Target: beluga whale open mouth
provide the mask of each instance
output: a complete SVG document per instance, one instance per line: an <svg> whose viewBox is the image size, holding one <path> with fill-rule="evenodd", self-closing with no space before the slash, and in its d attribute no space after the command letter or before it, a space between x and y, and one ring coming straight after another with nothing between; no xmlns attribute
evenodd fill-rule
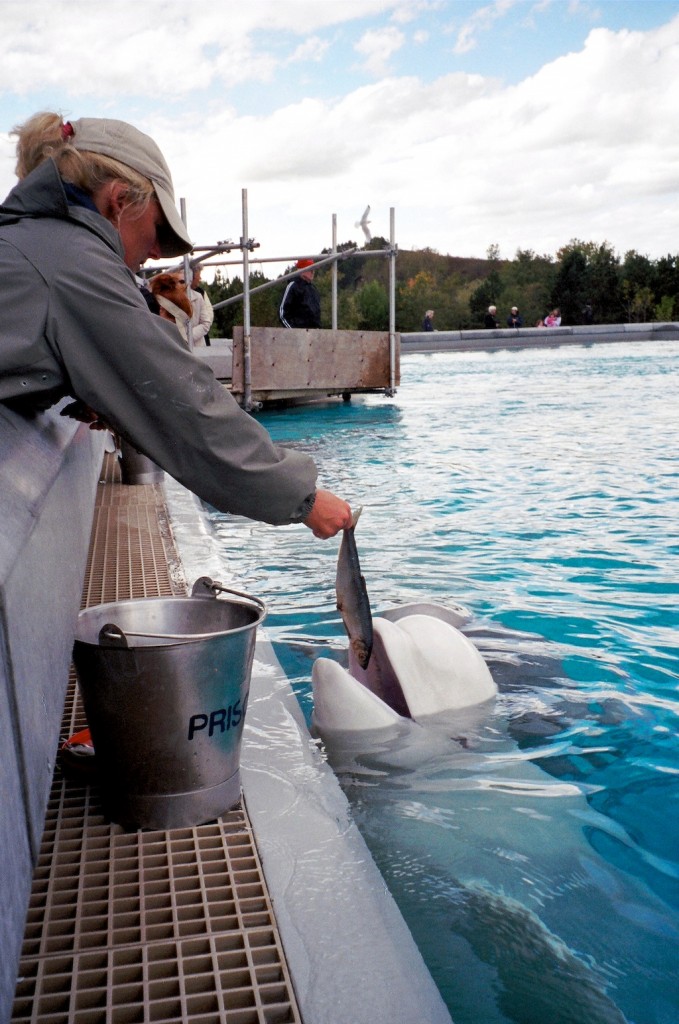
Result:
<svg viewBox="0 0 679 1024"><path fill-rule="evenodd" d="M442 712L466 709L493 699L498 691L486 664L476 647L457 627L467 618L460 608L455 611L440 605L419 603L388 610L373 620L364 578L361 573L354 532L360 509L351 528L344 531L338 558L336 583L337 605L350 641L348 670L334 660L319 657L313 665L312 682L314 699L313 726L323 738L337 734L384 729L409 721L419 722Z"/></svg>

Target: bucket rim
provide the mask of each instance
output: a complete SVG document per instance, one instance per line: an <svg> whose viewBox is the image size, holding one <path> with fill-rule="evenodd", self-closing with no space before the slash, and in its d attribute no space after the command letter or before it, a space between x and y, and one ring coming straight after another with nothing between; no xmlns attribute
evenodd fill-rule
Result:
<svg viewBox="0 0 679 1024"><path fill-rule="evenodd" d="M211 630L193 634L177 635L174 639L165 633L149 631L139 632L123 630L127 637L142 636L147 639L158 639L158 644L129 645L129 650L164 648L203 642L206 640L253 630L260 626L267 616L266 603L259 598L243 593L238 593L236 597L214 597L208 598L183 595L130 598L88 606L79 612L74 636L74 643L97 648L113 647L121 649L119 644L113 642L109 645L101 642L98 630L96 638L81 636L80 625L89 619L102 616L108 621L115 621L115 610L132 606L172 603L188 603L194 608L198 602L213 601L223 605L235 605L253 611L256 616L252 622L226 629Z"/></svg>

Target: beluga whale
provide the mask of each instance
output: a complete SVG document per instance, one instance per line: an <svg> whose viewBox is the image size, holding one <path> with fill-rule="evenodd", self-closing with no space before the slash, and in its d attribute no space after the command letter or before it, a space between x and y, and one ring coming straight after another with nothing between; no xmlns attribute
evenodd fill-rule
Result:
<svg viewBox="0 0 679 1024"><path fill-rule="evenodd" d="M679 930L662 900L633 872L616 872L601 851L612 851L638 865L650 856L623 827L588 804L598 788L547 771L531 751L517 744L508 725L506 689L500 693L482 653L462 630L472 618L462 607L422 602L389 608L373 616L356 549L356 518L341 540L336 577L337 603L349 641L347 667L334 658L317 657L312 669L313 700L312 731L317 735L351 805L353 814L388 883L394 879L416 940L426 946L435 934L437 964L455 964L454 980L443 970L438 977L452 1006L474 1011L459 1018L518 1024L539 1020L555 1024L632 1024L621 1004L635 1008L635 977L640 968L649 974L679 937ZM556 758L569 755L571 740L568 734L549 748ZM492 663L502 684L504 661L496 656Z"/></svg>
<svg viewBox="0 0 679 1024"><path fill-rule="evenodd" d="M350 643L347 669L333 659L321 657L314 662L312 673L314 705L312 720L315 731L325 739L340 735L402 729L412 723L423 724L431 716L472 708L493 701L498 690L485 661L476 647L458 628L468 617L461 608L450 609L438 604L416 603L387 610L373 619L364 578L361 573L354 532L360 513L360 508L350 528L344 530L338 557L336 584L337 603Z"/></svg>

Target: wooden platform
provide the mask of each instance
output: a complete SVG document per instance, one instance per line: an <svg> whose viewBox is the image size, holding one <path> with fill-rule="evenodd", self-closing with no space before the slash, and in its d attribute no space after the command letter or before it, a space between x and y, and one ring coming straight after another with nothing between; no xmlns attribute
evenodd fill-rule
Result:
<svg viewBox="0 0 679 1024"><path fill-rule="evenodd" d="M250 338L250 398L255 403L278 401L308 401L329 396L349 396L354 393L389 392L400 383L400 338L395 336L392 373L390 335L386 332L252 327ZM247 364L243 327L234 327L231 392L242 403L247 392Z"/></svg>

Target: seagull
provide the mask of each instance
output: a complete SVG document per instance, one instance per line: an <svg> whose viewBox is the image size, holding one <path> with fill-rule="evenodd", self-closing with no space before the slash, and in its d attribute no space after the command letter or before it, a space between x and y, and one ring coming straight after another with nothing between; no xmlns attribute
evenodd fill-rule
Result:
<svg viewBox="0 0 679 1024"><path fill-rule="evenodd" d="M364 233L367 242L370 242L372 237L368 225L371 222L368 218L370 211L370 205L368 205L365 210L361 218L358 222L355 222L355 227L361 227Z"/></svg>

